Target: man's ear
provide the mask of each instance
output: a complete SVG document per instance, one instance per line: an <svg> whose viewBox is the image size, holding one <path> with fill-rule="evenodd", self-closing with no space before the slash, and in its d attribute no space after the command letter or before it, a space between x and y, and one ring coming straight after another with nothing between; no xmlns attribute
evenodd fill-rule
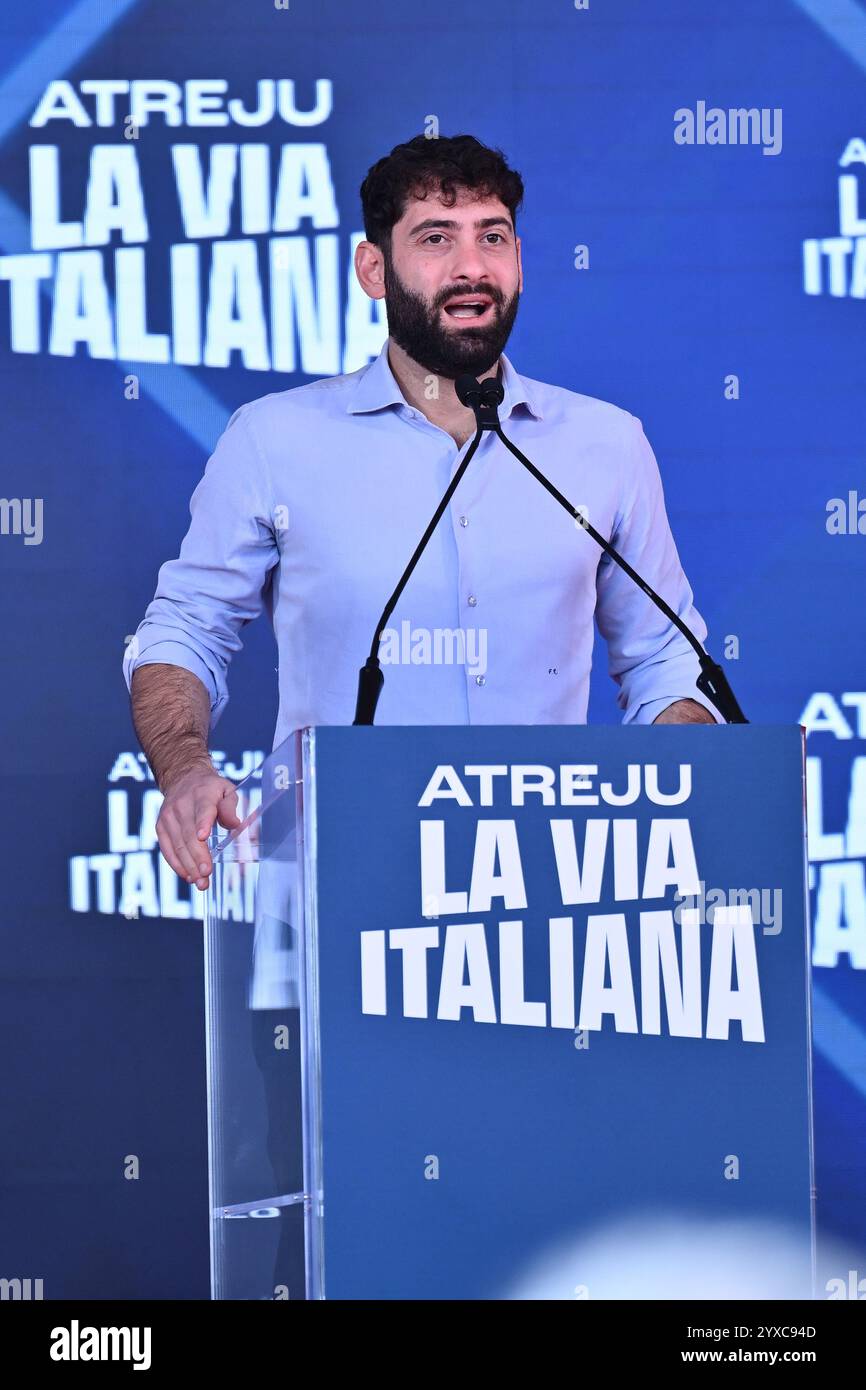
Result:
<svg viewBox="0 0 866 1390"><path fill-rule="evenodd" d="M516 237L515 240L517 256L518 274L518 290L521 294L523 290L522 250L522 245L520 237Z"/></svg>
<svg viewBox="0 0 866 1390"><path fill-rule="evenodd" d="M363 240L357 245L354 256L354 268L359 283L367 295L373 299L383 299L385 294L384 273L384 257L380 248L368 240Z"/></svg>

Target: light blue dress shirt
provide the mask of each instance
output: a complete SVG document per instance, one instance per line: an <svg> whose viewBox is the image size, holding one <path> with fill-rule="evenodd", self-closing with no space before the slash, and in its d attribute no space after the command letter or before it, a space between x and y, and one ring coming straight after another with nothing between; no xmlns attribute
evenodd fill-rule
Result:
<svg viewBox="0 0 866 1390"><path fill-rule="evenodd" d="M279 661L279 711L274 747L298 727L353 723L358 670L366 660L376 622L466 450L406 402L389 365L386 341L377 359L357 371L264 396L240 407L231 417L190 500L191 522L178 557L161 565L156 593L123 659L127 685L136 666L157 662L179 665L199 676L209 694L213 729L228 699L227 673L245 628L264 608L273 622ZM694 698L724 721L696 689L697 657L676 629L490 432L486 433L394 613L381 651L385 683L375 720L380 724L585 724L596 617L625 723L647 724L677 698ZM612 404L520 376L503 353L501 422L512 439L705 642L706 629L683 571L668 523L658 465L638 419Z"/></svg>

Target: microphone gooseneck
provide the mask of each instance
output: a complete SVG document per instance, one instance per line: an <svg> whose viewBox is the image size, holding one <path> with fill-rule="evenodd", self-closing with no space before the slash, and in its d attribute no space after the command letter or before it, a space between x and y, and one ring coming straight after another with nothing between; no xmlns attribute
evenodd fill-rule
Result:
<svg viewBox="0 0 866 1390"><path fill-rule="evenodd" d="M679 616L628 563L615 549L564 496L504 433L498 418L498 405L504 397L503 389L497 378L487 378L471 385L465 376L460 381L466 396L464 402L475 411L479 428L492 429L507 449L533 476L651 600L688 641L698 657L701 670L695 685L716 707L727 723L748 723L731 687L725 672L710 656L696 637Z"/></svg>
<svg viewBox="0 0 866 1390"><path fill-rule="evenodd" d="M494 426L479 423L473 440L462 462L455 473L394 591L379 618L365 665L360 668L354 725L373 725L379 697L384 684L384 677L378 656L382 634L407 583L479 445L485 429ZM468 377L464 376L455 381L455 390L460 382L466 382ZM470 376L468 381L478 387L477 381Z"/></svg>

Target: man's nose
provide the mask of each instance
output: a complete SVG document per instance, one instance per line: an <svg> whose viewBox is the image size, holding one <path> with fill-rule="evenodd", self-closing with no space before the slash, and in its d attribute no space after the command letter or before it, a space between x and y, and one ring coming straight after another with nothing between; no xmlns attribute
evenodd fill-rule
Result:
<svg viewBox="0 0 866 1390"><path fill-rule="evenodd" d="M468 281L471 288L481 284L487 272L487 268L482 250L473 242L468 244L459 244L454 247L449 263L449 273L454 282L462 280Z"/></svg>

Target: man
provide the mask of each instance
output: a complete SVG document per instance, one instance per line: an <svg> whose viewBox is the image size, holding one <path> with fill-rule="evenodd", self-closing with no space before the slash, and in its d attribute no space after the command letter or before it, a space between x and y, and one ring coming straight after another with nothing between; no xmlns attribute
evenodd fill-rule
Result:
<svg viewBox="0 0 866 1390"><path fill-rule="evenodd" d="M524 280L516 221L524 184L499 153L468 137L410 140L373 165L361 188L366 237L355 251L355 273L368 296L385 300L389 336L377 360L358 371L263 397L235 411L191 499L191 524L178 558L161 567L157 592L124 659L136 730L165 799L157 828L162 853L177 873L203 890L213 865L205 842L215 820L228 829L236 824L234 787L211 766L206 741L228 698L226 673L244 626L267 607L278 643L280 707L275 746L297 726L353 722L358 670L366 658L375 623L476 431L474 416L455 396L454 381L462 372L500 377L505 395L499 414L505 431L704 641L706 634L670 534L657 464L638 420L613 405L520 376L504 353ZM595 618L604 637L625 723L718 723L721 717L696 692L697 661L690 645L489 431L484 436L394 615L377 718L380 723L585 723ZM435 638L458 632L475 660L445 660Z"/></svg>

